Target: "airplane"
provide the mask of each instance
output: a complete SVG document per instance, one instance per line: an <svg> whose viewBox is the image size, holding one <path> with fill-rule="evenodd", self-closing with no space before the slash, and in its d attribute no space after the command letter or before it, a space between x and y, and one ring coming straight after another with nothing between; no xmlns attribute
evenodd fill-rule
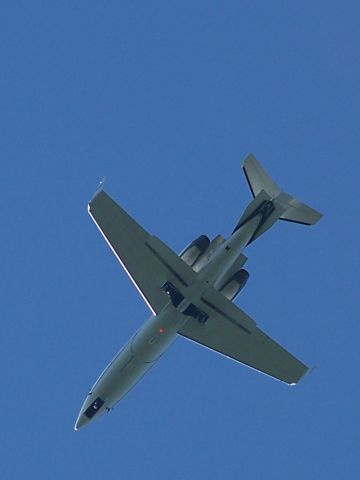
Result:
<svg viewBox="0 0 360 480"><path fill-rule="evenodd" d="M249 274L243 267L247 259L242 250L267 230L279 219L306 225L313 225L322 217L320 213L281 190L251 153L243 162L243 170L253 197L228 239L218 234L212 241L203 234L191 243L178 255L159 239L146 231L117 204L103 189L103 184L96 192L88 206L89 213L115 255L153 313L148 321L141 327L104 370L86 397L73 429L77 430L112 409L137 383L162 355L179 335L274 378L291 385L297 384L308 371L308 367L260 330L254 320L232 302L246 284Z"/></svg>

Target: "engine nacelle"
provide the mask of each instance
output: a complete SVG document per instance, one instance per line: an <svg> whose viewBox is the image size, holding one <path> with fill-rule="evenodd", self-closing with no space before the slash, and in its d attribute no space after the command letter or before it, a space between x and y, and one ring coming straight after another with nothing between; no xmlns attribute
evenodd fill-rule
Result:
<svg viewBox="0 0 360 480"><path fill-rule="evenodd" d="M224 296L230 300L233 300L236 296L242 289L245 285L249 277L249 273L244 269L240 269L240 270L236 272L222 288L220 291Z"/></svg>
<svg viewBox="0 0 360 480"><path fill-rule="evenodd" d="M182 260L187 264L192 267L195 263L205 251L208 247L210 243L210 239L205 235L201 235L185 248L179 255Z"/></svg>

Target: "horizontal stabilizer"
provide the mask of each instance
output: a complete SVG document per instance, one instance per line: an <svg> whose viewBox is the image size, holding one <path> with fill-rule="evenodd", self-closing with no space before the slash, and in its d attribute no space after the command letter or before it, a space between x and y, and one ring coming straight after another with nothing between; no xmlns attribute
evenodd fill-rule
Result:
<svg viewBox="0 0 360 480"><path fill-rule="evenodd" d="M285 212L280 216L280 219L283 220L297 223L307 225L313 225L321 219L322 215L321 213L310 207L305 204L298 201L296 199L289 196L290 198L286 203L287 207Z"/></svg>

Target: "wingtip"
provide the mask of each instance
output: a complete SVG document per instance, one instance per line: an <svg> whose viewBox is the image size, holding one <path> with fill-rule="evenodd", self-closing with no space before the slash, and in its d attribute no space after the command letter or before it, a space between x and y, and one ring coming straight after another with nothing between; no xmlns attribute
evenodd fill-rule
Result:
<svg viewBox="0 0 360 480"><path fill-rule="evenodd" d="M314 366L310 367L307 367L306 371L305 372L297 381L297 382L289 384L291 386L297 385L303 381L305 377L309 376L313 371L316 367Z"/></svg>
<svg viewBox="0 0 360 480"><path fill-rule="evenodd" d="M106 177L104 176L100 179L99 184L97 188L97 190L102 190L104 186L106 179Z"/></svg>
<svg viewBox="0 0 360 480"><path fill-rule="evenodd" d="M95 199L97 195L103 191L106 179L106 177L105 176L100 179L100 180L97 188L95 192L90 200L88 205L90 206L91 202Z"/></svg>

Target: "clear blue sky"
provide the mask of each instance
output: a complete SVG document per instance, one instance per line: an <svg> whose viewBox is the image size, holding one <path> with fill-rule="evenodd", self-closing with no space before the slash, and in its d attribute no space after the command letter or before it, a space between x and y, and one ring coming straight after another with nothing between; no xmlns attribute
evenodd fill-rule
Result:
<svg viewBox="0 0 360 480"><path fill-rule="evenodd" d="M356 479L359 471L359 236L360 6L356 1L205 1L2 2L0 20L0 74L1 222L1 357L2 370L0 466L1 479L163 479L182 480L188 478L225 479ZM109 415L76 433L72 427L87 391L106 364L150 314L88 216L86 206L103 174L107 177L106 190L143 225L177 252L199 235L229 234L251 196L241 170L241 161L251 150L283 188L324 213L324 219L314 228L280 223L247 250L250 280L236 302L256 320L260 327L308 364L318 366L298 387L289 387L179 338L169 351L136 388Z"/></svg>

